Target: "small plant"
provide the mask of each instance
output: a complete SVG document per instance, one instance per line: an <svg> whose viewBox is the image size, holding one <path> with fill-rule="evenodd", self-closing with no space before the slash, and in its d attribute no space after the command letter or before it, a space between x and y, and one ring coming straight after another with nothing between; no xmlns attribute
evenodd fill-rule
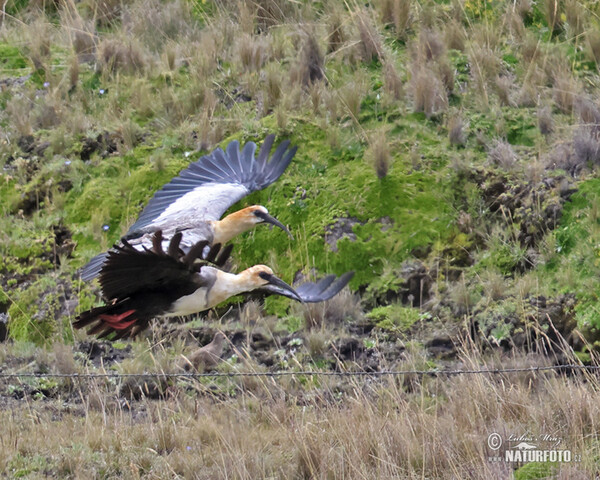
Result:
<svg viewBox="0 0 600 480"><path fill-rule="evenodd" d="M466 141L465 127L462 115L458 114L453 114L448 120L448 137L451 144L457 146L464 146Z"/></svg>
<svg viewBox="0 0 600 480"><path fill-rule="evenodd" d="M554 130L554 124L551 107L547 105L538 108L537 113L538 125L541 135L548 136L552 134Z"/></svg>

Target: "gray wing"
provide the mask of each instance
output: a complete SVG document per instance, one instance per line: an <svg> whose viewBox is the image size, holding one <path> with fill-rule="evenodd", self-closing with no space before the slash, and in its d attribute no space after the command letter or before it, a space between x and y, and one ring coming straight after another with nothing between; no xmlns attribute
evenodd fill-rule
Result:
<svg viewBox="0 0 600 480"><path fill-rule="evenodd" d="M332 274L327 276L316 282L306 282L299 286L294 288L304 303L315 303L324 301L330 299L342 290L350 281L354 275L354 271L349 271L338 277ZM291 293L274 285L268 285L258 290L267 293L280 295L297 300Z"/></svg>
<svg viewBox="0 0 600 480"><path fill-rule="evenodd" d="M160 228L167 229L171 226L194 225L201 221L218 220L229 207L250 193L263 189L278 179L288 166L298 147L289 148L291 142L285 141L280 144L269 159L269 154L274 141L274 135L268 135L265 140L257 157L255 156L256 144L252 142L247 142L240 152L239 141L231 141L224 151L218 148L192 164L154 195L127 234L126 238L134 236L141 230L148 231Z"/></svg>

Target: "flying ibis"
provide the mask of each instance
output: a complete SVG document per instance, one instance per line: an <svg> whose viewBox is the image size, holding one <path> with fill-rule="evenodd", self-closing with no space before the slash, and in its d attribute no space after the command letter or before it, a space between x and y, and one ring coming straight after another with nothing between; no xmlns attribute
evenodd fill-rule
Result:
<svg viewBox="0 0 600 480"><path fill-rule="evenodd" d="M269 159L275 136L270 134L265 139L257 156L255 154L257 146L252 142L246 143L241 151L238 140L230 142L224 151L218 148L190 165L154 195L136 221L123 238L136 249L143 250L152 246L152 234L159 230L163 231L165 247L176 232L182 232L181 247L185 250L200 241L206 241L208 245L224 244L236 236L262 223L277 226L292 237L288 229L267 211L264 206L254 205L235 212L221 219L226 210L248 194L265 188L274 182L282 175L295 154L297 147L290 147L290 141L281 142ZM89 282L99 274L109 255L105 252L96 256L82 269L81 278Z"/></svg>
<svg viewBox="0 0 600 480"><path fill-rule="evenodd" d="M163 249L163 236L160 230L152 235L152 248L135 249L125 238L122 245L116 245L110 250L100 272L99 280L106 304L81 313L73 324L75 328L91 326L87 334L97 334L102 337L115 333L114 339L134 336L147 327L154 317L186 316L207 310L235 295L257 291L285 296L300 302L320 302L335 296L352 278L354 272L347 272L339 277L328 275L316 283L306 282L295 289L277 277L269 267L264 265L255 265L237 274L227 272L221 269L231 250L226 250L217 256L213 249L206 255L207 240L197 242L185 254L180 245L182 233L177 233L170 239L167 251Z"/></svg>

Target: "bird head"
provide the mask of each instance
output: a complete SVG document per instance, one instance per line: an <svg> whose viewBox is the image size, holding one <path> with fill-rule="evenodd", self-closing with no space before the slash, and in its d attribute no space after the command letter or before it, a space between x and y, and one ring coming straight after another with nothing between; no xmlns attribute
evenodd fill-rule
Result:
<svg viewBox="0 0 600 480"><path fill-rule="evenodd" d="M272 269L264 265L256 265L246 270L245 272L249 277L254 289L259 288L265 288L268 290L274 290L274 294L279 290L287 292L289 296L298 301L302 301L297 292L288 284L274 275Z"/></svg>
<svg viewBox="0 0 600 480"><path fill-rule="evenodd" d="M288 234L288 235L293 241L293 236L286 227L279 221L274 217L270 215L268 211L264 206L258 205L254 205L241 210L246 213L248 221L256 224L265 223L270 224L276 226L281 229Z"/></svg>

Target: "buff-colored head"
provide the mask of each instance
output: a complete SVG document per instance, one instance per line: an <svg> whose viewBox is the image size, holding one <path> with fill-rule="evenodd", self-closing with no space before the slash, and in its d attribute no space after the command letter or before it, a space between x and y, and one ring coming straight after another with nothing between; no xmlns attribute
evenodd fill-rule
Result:
<svg viewBox="0 0 600 480"><path fill-rule="evenodd" d="M260 205L254 205L240 210L229 215L219 221L214 222L213 228L214 230L214 238L213 243L224 243L236 236L250 229L259 224L264 223L276 226L286 232L293 240L293 237L287 228L274 217L270 215L265 207Z"/></svg>
<svg viewBox="0 0 600 480"><path fill-rule="evenodd" d="M256 265L243 271L240 275L243 276L248 287L248 291L259 288L264 288L275 293L285 294L299 301L302 301L298 294L292 287L282 280L275 276L271 268L264 265Z"/></svg>

